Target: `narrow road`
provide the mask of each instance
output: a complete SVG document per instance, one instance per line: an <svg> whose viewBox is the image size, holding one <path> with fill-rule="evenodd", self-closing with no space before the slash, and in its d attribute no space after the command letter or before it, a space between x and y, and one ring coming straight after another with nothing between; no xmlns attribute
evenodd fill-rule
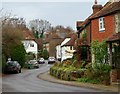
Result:
<svg viewBox="0 0 120 94"><path fill-rule="evenodd" d="M52 65L44 64L42 65L41 65L39 69L35 69L27 70L24 72L17 74L10 74L2 78L2 92L100 92L102 91L87 88L77 87L64 85L50 82L42 80L38 78L37 77L38 74L43 73L47 71L48 71L51 66Z"/></svg>

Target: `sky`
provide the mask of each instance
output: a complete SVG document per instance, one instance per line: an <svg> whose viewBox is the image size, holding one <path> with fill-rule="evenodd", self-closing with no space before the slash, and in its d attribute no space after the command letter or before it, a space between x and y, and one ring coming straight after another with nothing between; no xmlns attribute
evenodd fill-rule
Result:
<svg viewBox="0 0 120 94"><path fill-rule="evenodd" d="M65 27L69 26L76 30L76 21L84 21L92 12L92 7L94 3L94 0L89 1L85 0L77 1L79 0L69 0L69 2L64 0L56 0L56 3L55 0L49 0L49 3L47 0L41 1L43 0L36 1L38 0L34 0L34 2L30 0L22 0L19 2L17 2L13 0L4 0L4 2L2 2L3 14L10 13L16 17L21 17L25 18L25 19L28 24L30 20L37 19L41 19L49 21L52 25L52 26L61 25L65 26ZM105 0L98 2L98 4L100 4L104 5L107 1L103 1Z"/></svg>

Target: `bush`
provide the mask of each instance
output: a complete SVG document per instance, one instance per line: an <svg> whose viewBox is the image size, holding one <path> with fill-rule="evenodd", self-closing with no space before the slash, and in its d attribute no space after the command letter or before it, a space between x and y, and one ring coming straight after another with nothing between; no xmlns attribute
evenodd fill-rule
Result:
<svg viewBox="0 0 120 94"><path fill-rule="evenodd" d="M53 67L50 68L50 74L60 79L64 80L71 81L71 80L73 81L73 80L76 80L78 78L84 75L84 71L85 71L85 69L79 69L72 66L68 66L66 67L65 65L61 66L62 65L62 63L60 63L53 66ZM61 67L60 66L61 66Z"/></svg>
<svg viewBox="0 0 120 94"><path fill-rule="evenodd" d="M42 53L42 55L44 59L48 59L49 55L48 51L47 50L43 50Z"/></svg>
<svg viewBox="0 0 120 94"><path fill-rule="evenodd" d="M107 45L106 41L104 41L100 43L97 41L93 41L95 42L92 42L91 50L92 48L92 54L94 54L95 58L94 63L104 63L108 62L108 52Z"/></svg>
<svg viewBox="0 0 120 94"><path fill-rule="evenodd" d="M30 52L26 54L26 59L27 61L32 60L36 58L35 54L31 52Z"/></svg>
<svg viewBox="0 0 120 94"><path fill-rule="evenodd" d="M96 62L93 66L93 67L96 72L102 73L100 74L105 73L109 73L110 72L112 67L108 64L96 64Z"/></svg>
<svg viewBox="0 0 120 94"><path fill-rule="evenodd" d="M85 82L95 84L100 84L101 82L99 78L95 79L85 78L78 78L77 81L80 82Z"/></svg>
<svg viewBox="0 0 120 94"><path fill-rule="evenodd" d="M80 63L77 62L77 60L74 60L72 64L73 67L80 68Z"/></svg>
<svg viewBox="0 0 120 94"><path fill-rule="evenodd" d="M17 61L20 63L21 67L23 67L25 63L26 59L26 52L22 43L21 44L15 45L14 44L11 50L11 56L12 60Z"/></svg>

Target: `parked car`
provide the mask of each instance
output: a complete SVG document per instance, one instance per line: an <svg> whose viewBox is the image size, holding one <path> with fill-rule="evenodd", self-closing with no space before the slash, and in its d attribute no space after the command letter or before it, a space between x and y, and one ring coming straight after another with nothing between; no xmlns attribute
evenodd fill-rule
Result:
<svg viewBox="0 0 120 94"><path fill-rule="evenodd" d="M44 58L40 58L38 61L39 64L44 64L45 62Z"/></svg>
<svg viewBox="0 0 120 94"><path fill-rule="evenodd" d="M13 72L17 73L21 73L21 65L17 62L19 61L7 61L5 67L5 73Z"/></svg>
<svg viewBox="0 0 120 94"><path fill-rule="evenodd" d="M53 57L49 57L48 60L48 64L52 64L56 62L55 58Z"/></svg>
<svg viewBox="0 0 120 94"><path fill-rule="evenodd" d="M28 69L39 68L39 65L37 61L35 60L31 60L27 63L27 67Z"/></svg>

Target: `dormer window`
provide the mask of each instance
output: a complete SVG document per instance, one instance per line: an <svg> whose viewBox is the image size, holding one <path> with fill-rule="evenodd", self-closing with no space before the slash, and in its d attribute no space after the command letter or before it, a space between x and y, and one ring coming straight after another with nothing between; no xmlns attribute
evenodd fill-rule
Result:
<svg viewBox="0 0 120 94"><path fill-rule="evenodd" d="M105 24L104 17L100 17L102 18L99 18L99 31L104 31L105 29Z"/></svg>

